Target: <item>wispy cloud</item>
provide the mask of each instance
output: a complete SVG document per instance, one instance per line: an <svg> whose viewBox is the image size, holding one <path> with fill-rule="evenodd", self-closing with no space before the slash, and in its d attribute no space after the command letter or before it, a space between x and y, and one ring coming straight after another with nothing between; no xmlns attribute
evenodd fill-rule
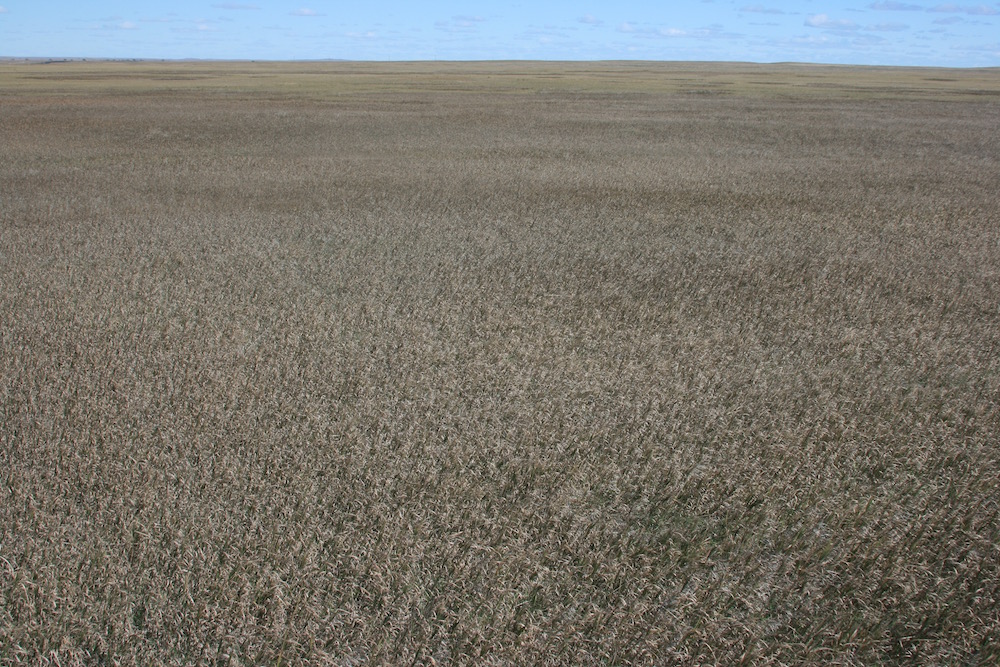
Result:
<svg viewBox="0 0 1000 667"><path fill-rule="evenodd" d="M758 4L758 5L743 6L740 10L741 12L750 13L755 13L777 15L785 14L784 10L773 8L769 8Z"/></svg>
<svg viewBox="0 0 1000 667"><path fill-rule="evenodd" d="M893 1L889 1L875 2L869 5L869 8L876 10L893 11L920 11L924 9L922 6L900 2Z"/></svg>
<svg viewBox="0 0 1000 667"><path fill-rule="evenodd" d="M829 48L843 45L841 40L832 38L825 35L812 35L801 37L794 37L788 40L781 40L779 43L796 47L819 48Z"/></svg>
<svg viewBox="0 0 1000 667"><path fill-rule="evenodd" d="M4 6L0 6L0 14L7 13L8 11Z"/></svg>
<svg viewBox="0 0 1000 667"><path fill-rule="evenodd" d="M134 21L126 19L120 16L113 16L102 19L101 22L93 24L91 29L107 31L127 31L139 29L139 25Z"/></svg>
<svg viewBox="0 0 1000 667"><path fill-rule="evenodd" d="M620 24L617 28L618 32L634 35L640 37L683 37L691 35L688 31L676 28L661 28L642 26L627 21Z"/></svg>
<svg viewBox="0 0 1000 667"><path fill-rule="evenodd" d="M1000 42L996 42L991 44L986 44L975 46L965 47L969 50L974 51L981 51L990 53L995 56L1000 57Z"/></svg>
<svg viewBox="0 0 1000 667"><path fill-rule="evenodd" d="M319 17L324 15L315 10L308 8L300 8L289 13L294 16L305 17Z"/></svg>
<svg viewBox="0 0 1000 667"><path fill-rule="evenodd" d="M732 38L740 36L723 31L723 26L718 24L696 29L685 29L673 27L653 27L641 26L631 22L624 22L617 27L618 32L633 35L640 38L650 38L673 39L683 38L703 40L721 38Z"/></svg>
<svg viewBox="0 0 1000 667"><path fill-rule="evenodd" d="M476 31L479 24L483 23L486 19L480 16L459 15L454 17L450 20L444 20L435 22L435 27L440 30L447 32L462 33L468 33Z"/></svg>
<svg viewBox="0 0 1000 667"><path fill-rule="evenodd" d="M259 6L254 4L234 3L219 3L211 5L215 8L226 10L260 10Z"/></svg>
<svg viewBox="0 0 1000 667"><path fill-rule="evenodd" d="M590 14L588 14L578 19L578 22L581 23L593 26L599 26L603 24L603 21Z"/></svg>
<svg viewBox="0 0 1000 667"><path fill-rule="evenodd" d="M204 19L190 20L185 20L167 19L159 22L172 23L173 27L170 28L171 32L182 34L202 34L210 32L219 32L219 28L215 25L213 25L213 21Z"/></svg>
<svg viewBox="0 0 1000 667"><path fill-rule="evenodd" d="M870 27L869 30L884 32L894 32L907 30L910 27L906 24L895 22L888 22L884 23L880 23Z"/></svg>
<svg viewBox="0 0 1000 667"><path fill-rule="evenodd" d="M853 21L841 19L834 19L825 14L818 14L809 17L804 21L805 26L827 30L846 31L851 31L859 29L861 27Z"/></svg>
<svg viewBox="0 0 1000 667"><path fill-rule="evenodd" d="M866 47L877 46L885 44L888 42L885 38L877 35L865 34L860 34L852 40L852 44L857 47Z"/></svg>
<svg viewBox="0 0 1000 667"><path fill-rule="evenodd" d="M932 7L927 11L933 12L952 13L962 13L970 15L987 16L996 15L1000 15L1000 10L986 5L970 6L963 6L950 3L948 4L943 4Z"/></svg>

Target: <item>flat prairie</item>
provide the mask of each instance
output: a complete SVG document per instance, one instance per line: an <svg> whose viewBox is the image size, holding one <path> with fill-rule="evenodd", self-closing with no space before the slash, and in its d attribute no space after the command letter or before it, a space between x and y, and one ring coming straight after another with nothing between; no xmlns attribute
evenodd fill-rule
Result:
<svg viewBox="0 0 1000 667"><path fill-rule="evenodd" d="M0 665L467 665L990 665L1000 658L1000 71L689 63L409 63L3 62L0 79Z"/></svg>

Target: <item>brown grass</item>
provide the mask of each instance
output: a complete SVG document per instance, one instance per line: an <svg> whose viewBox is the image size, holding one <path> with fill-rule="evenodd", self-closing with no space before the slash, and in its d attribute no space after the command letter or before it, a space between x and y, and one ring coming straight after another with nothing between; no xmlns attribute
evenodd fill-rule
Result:
<svg viewBox="0 0 1000 667"><path fill-rule="evenodd" d="M662 64L131 64L0 65L0 611L0 664L824 664L991 664L1000 659L1000 135L1000 84L994 72Z"/></svg>

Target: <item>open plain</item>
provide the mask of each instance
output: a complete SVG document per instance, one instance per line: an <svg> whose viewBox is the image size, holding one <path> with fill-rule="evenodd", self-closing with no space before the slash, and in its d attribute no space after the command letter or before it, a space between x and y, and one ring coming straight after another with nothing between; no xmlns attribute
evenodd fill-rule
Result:
<svg viewBox="0 0 1000 667"><path fill-rule="evenodd" d="M660 63L7 63L0 72L0 665L146 664L989 665L1000 657L1000 71Z"/></svg>

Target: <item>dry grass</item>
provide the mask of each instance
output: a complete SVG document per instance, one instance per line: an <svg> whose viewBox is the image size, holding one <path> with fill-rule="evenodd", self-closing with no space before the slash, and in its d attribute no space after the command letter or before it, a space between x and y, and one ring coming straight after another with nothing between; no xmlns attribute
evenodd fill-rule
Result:
<svg viewBox="0 0 1000 667"><path fill-rule="evenodd" d="M1000 138L996 72L642 64L244 65L3 65L0 76L0 438L0 664L992 664L1000 658Z"/></svg>
<svg viewBox="0 0 1000 667"><path fill-rule="evenodd" d="M345 95L399 93L487 93L495 95L526 93L576 93L705 94L808 99L943 99L969 101L1000 96L1000 68L961 69L856 67L789 64L619 62L412 62L386 63L302 62L290 63L266 62L112 62L92 61L33 63L0 60L0 83L6 96L21 94L61 96L126 95L146 93L224 97L247 97L254 101L279 98L332 101Z"/></svg>

